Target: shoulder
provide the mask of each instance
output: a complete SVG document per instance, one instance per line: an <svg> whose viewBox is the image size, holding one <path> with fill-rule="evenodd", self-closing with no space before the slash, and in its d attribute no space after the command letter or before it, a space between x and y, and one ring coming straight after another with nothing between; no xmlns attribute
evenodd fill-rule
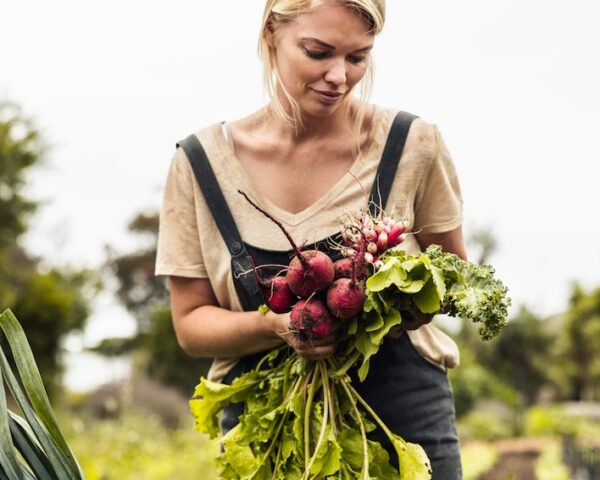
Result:
<svg viewBox="0 0 600 480"><path fill-rule="evenodd" d="M198 130L189 133L181 138L176 144L177 150L183 150L179 147L183 147L186 145L190 145L192 140L198 140L205 149L205 144L215 142L218 135L222 134L223 122L219 122L204 127ZM187 148L183 148L184 152Z"/></svg>
<svg viewBox="0 0 600 480"><path fill-rule="evenodd" d="M392 108L383 108L379 107L377 113L377 121L380 139L383 141L388 141L394 122L396 118L405 125L409 123L409 128L403 152L401 164L403 171L407 168L422 171L427 171L439 154L443 144L438 127L435 123L421 117L414 113Z"/></svg>
<svg viewBox="0 0 600 480"><path fill-rule="evenodd" d="M191 164L203 154L207 157L210 163L212 164L223 155L227 145L227 141L222 130L223 124L220 122L205 127L189 134L181 138L176 144L176 149L173 156L173 164L181 170L189 170Z"/></svg>
<svg viewBox="0 0 600 480"><path fill-rule="evenodd" d="M378 130L386 137L389 135L396 116L408 122L412 120L406 141L405 149L417 149L423 154L430 153L429 157L433 156L436 152L439 146L439 133L437 125L421 117L415 113L402 110L395 108L375 106L375 113L373 125Z"/></svg>

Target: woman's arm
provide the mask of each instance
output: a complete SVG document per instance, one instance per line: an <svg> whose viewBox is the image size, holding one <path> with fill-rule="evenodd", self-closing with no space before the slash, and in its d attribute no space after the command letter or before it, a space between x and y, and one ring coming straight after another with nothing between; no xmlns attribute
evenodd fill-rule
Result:
<svg viewBox="0 0 600 480"><path fill-rule="evenodd" d="M289 314L277 314L270 312L264 315L257 311L245 312L236 312L219 307L213 290L209 281L205 279L170 276L169 282L173 323L177 339L181 347L188 355L198 357L240 357L280 346L286 342L302 356L315 359L324 358L333 353L335 340L333 336L309 343L299 341L291 331Z"/></svg>
<svg viewBox="0 0 600 480"><path fill-rule="evenodd" d="M462 226L457 227L459 228L447 232L437 233L420 233L416 234L417 241L423 251L429 246L433 244L437 244L441 246L444 251L456 254L458 256L463 260L467 260L467 255L463 237Z"/></svg>

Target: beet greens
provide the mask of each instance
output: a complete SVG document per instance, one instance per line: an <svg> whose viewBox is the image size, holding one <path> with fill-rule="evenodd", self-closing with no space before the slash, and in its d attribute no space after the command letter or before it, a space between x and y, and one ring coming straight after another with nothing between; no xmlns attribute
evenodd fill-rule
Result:
<svg viewBox="0 0 600 480"><path fill-rule="evenodd" d="M221 479L268 480L383 479L426 480L431 478L430 462L421 446L407 442L392 432L353 387L348 372L350 368L357 368L360 381L367 377L370 358L376 354L385 336L402 322L402 312L417 309L424 313L445 313L451 316L460 316L482 324L480 334L485 340L498 334L506 322L509 300L506 287L496 278L492 267L475 265L433 246L417 256L408 255L398 247L406 235L406 224L383 216L372 217L366 210L353 217L342 226L343 245L338 246L345 258L328 268L326 285L317 287L313 277L311 260L316 254L301 251L281 224L240 192L255 207L278 225L289 240L295 254L291 263L303 272L297 281L311 284L306 287L293 288L289 279L290 265L286 277L295 296L290 314L292 331L303 342L328 336L335 322L340 322L339 348L328 360L311 361L292 352L280 360L285 346L267 353L255 369L240 376L228 386L202 378L189 404L196 419L196 429L213 437L219 435L218 414L222 409L234 403L244 402L245 407L239 423L222 438L223 451L219 459ZM399 469L390 466L388 453L380 444L369 439L368 432L379 427L391 442L398 456ZM255 272L259 286L272 285L276 279L261 279Z"/></svg>

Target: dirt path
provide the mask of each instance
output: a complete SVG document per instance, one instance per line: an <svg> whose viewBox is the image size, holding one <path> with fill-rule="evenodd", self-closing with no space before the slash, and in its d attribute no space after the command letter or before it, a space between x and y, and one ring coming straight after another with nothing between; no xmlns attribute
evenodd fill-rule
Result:
<svg viewBox="0 0 600 480"><path fill-rule="evenodd" d="M515 480L536 480L534 469L535 461L539 454L532 452L524 453L507 453L501 454L498 462L494 468L479 478L478 480L506 480L512 474Z"/></svg>
<svg viewBox="0 0 600 480"><path fill-rule="evenodd" d="M520 438L501 441L496 444L499 454L499 459L496 465L488 472L481 476L478 480L506 480L509 475L513 475L515 480L536 480L534 469L536 460L546 440L538 438L534 439Z"/></svg>

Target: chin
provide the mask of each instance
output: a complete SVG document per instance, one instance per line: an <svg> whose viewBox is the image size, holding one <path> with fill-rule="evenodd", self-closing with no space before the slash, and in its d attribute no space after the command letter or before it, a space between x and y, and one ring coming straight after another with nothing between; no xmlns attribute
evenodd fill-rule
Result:
<svg viewBox="0 0 600 480"><path fill-rule="evenodd" d="M301 111L303 115L315 117L327 117L331 116L337 112L342 108L344 102L338 102L338 103L331 105L314 104L310 105L300 105Z"/></svg>

